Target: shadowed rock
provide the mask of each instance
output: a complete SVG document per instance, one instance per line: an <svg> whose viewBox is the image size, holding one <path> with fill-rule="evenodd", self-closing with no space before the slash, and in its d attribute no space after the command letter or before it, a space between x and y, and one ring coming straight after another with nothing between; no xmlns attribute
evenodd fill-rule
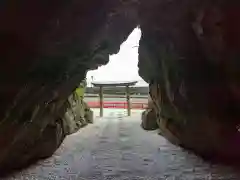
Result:
<svg viewBox="0 0 240 180"><path fill-rule="evenodd" d="M156 112L155 114L154 110L144 110L146 111L142 112L142 120L141 127L146 130L155 130L159 128L158 124L157 123Z"/></svg>

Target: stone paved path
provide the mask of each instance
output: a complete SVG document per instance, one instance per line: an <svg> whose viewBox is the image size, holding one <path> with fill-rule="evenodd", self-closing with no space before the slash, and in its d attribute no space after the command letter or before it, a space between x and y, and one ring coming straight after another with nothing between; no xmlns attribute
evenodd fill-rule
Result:
<svg viewBox="0 0 240 180"><path fill-rule="evenodd" d="M105 110L105 118L96 118L95 124L88 126L77 133L70 136L66 139L60 149L56 152L54 156L46 160L40 162L26 170L7 178L11 180L16 179L28 180L32 179L41 180L120 180L205 180L240 180L240 174L237 174L237 170L226 167L215 165L211 165L205 162L193 155L183 151L178 147L174 146L158 135L154 132L145 132L140 127L140 111L134 111L131 118L127 117L124 110Z"/></svg>

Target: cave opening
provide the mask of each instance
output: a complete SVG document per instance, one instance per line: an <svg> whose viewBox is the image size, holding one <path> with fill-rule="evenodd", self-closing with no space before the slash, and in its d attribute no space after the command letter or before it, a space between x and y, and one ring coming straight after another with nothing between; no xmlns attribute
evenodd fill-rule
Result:
<svg viewBox="0 0 240 180"><path fill-rule="evenodd" d="M115 54L109 56L109 62L105 65L103 65L99 67L95 70L91 70L87 72L86 76L87 82L87 86L91 88L91 82L94 81L137 81L139 82L135 85L138 86L148 86L148 84L139 76L138 69L138 51L139 43L141 36L141 29L137 26L131 33L125 41L121 44L119 52Z"/></svg>
<svg viewBox="0 0 240 180"><path fill-rule="evenodd" d="M137 26L128 36L125 41L121 44L120 48L117 54L109 55L109 62L105 65L103 65L94 70L88 71L85 78L87 86L85 90L84 101L92 108L100 108L100 112L101 111L106 108L113 109L120 109L124 108L130 113L131 110L126 107L130 106L132 110L135 108L140 109L144 109L147 105L148 87L148 83L144 81L142 77L140 77L138 64L139 60L138 58L139 54L138 55L139 42L141 38L141 29ZM99 87L94 87L93 83L115 83L119 85L115 85L105 86L103 89L102 99L103 108L100 107L101 101L100 95L101 96ZM137 82L131 85L129 89L130 97L129 95L130 101L128 106L127 90L125 86L120 85L120 84L124 82Z"/></svg>

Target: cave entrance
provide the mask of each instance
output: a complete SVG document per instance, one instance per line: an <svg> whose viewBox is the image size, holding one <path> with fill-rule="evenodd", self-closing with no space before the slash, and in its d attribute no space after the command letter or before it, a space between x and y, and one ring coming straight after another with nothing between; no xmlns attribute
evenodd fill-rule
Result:
<svg viewBox="0 0 240 180"><path fill-rule="evenodd" d="M131 97L131 107L134 109L144 109L147 103L148 85L139 75L138 70L138 53L139 41L141 37L141 31L139 27L136 27L128 37L125 42L123 42L118 53L113 55L110 55L108 64L98 67L98 69L89 71L86 76L87 82L87 86L85 96L85 100L91 108L100 108L99 99L99 87L92 87L92 82L116 82L137 81L137 84L131 87L130 91ZM104 108L113 109L126 109L127 104L125 96L126 91L126 87L119 87L107 87L103 88L103 92L104 96L103 105Z"/></svg>
<svg viewBox="0 0 240 180"><path fill-rule="evenodd" d="M138 82L137 86L148 86L148 84L139 76L138 71L138 53L139 41L141 37L141 32L140 28L136 27L128 37L126 41L121 44L120 49L118 53L113 55L110 55L110 61L106 65L98 67L98 69L90 71L89 70L86 76L87 78L88 85L90 88L92 80L93 81L128 81L137 80Z"/></svg>

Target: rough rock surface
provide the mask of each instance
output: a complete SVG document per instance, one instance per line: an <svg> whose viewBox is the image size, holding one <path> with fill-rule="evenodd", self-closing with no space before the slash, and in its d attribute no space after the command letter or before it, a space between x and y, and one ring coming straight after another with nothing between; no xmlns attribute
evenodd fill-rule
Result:
<svg viewBox="0 0 240 180"><path fill-rule="evenodd" d="M63 125L63 129L66 135L68 135L77 132L80 128L85 126L89 123L93 123L93 112L87 105L84 101L84 100L80 98L74 93L69 97L68 102L68 107L66 112L63 118L62 117ZM77 98L72 98L75 96Z"/></svg>
<svg viewBox="0 0 240 180"><path fill-rule="evenodd" d="M20 2L4 0L1 4L0 19L0 23L1 67L0 65L1 79L0 110L0 171L3 172L2 169L22 166L21 159L22 155L32 151L32 147L43 134L51 122L57 126L56 119L63 117L66 111L64 105L67 99L85 76L87 69L92 69L97 67L98 65L107 63L109 54L116 53L120 45L137 24L133 8L132 2L123 2L116 0L110 1L106 0L94 1L96 0L82 1L75 0L65 1L59 1L25 0Z"/></svg>
<svg viewBox="0 0 240 180"><path fill-rule="evenodd" d="M159 129L159 125L158 125L156 113L154 108L154 104L150 95L149 94L148 101L148 105L146 110L142 112L141 120L142 118L141 127L145 130L155 130Z"/></svg>
<svg viewBox="0 0 240 180"><path fill-rule="evenodd" d="M93 0L83 1L73 0L65 1L47 0L32 0L14 1L2 0L0 10L0 30L1 62L0 66L1 78L0 111L0 170L4 167L21 166L21 158L23 154L27 154L49 128L51 123L55 125L51 133L63 130L58 119L63 117L67 109L63 107L67 99L84 77L88 69L93 69L100 65L108 62L108 55L117 52L120 45L134 28L139 24L142 31L142 37L139 49L139 73L147 82L151 82L150 88L160 129L165 129L178 139L185 147L190 148L199 153L237 159L240 155L240 141L238 129L240 104L239 81L240 20L240 5L238 1L220 0L213 1L205 0L124 0ZM61 140L55 142L54 148L58 146ZM161 124L165 124L163 128Z"/></svg>
<svg viewBox="0 0 240 180"><path fill-rule="evenodd" d="M11 156L9 160L5 165L4 170L10 168L17 169L22 168L27 166L33 162L39 159L46 158L52 155L61 144L66 136L77 132L80 128L84 127L89 123L93 123L93 112L81 98L77 96L75 92L71 94L71 95L64 104L63 108L66 108L62 111L66 113L62 116L60 116L56 119L48 124L41 133L38 139L34 139L36 140L31 145L25 148ZM17 163L13 164L14 160L13 158L18 158ZM5 175L4 173L1 175Z"/></svg>
<svg viewBox="0 0 240 180"><path fill-rule="evenodd" d="M157 120L155 111L152 109L148 109L143 112L142 113L142 118L141 116L142 120L141 127L146 130L155 130L159 128L158 123L157 125Z"/></svg>
<svg viewBox="0 0 240 180"><path fill-rule="evenodd" d="M156 1L150 3L142 1L140 20L141 28L143 35L140 42L139 57L140 74L146 79L151 80L150 91L155 106L155 110L161 131L166 129L167 133L162 132L164 136L174 140L175 142L193 150L205 156L219 158L224 158L229 161L238 161L240 157L239 151L240 137L237 127L240 121L240 117L238 113L240 107L239 90L239 57L240 41L238 29L239 27L239 3L231 1L190 1L186 0L178 1Z"/></svg>

